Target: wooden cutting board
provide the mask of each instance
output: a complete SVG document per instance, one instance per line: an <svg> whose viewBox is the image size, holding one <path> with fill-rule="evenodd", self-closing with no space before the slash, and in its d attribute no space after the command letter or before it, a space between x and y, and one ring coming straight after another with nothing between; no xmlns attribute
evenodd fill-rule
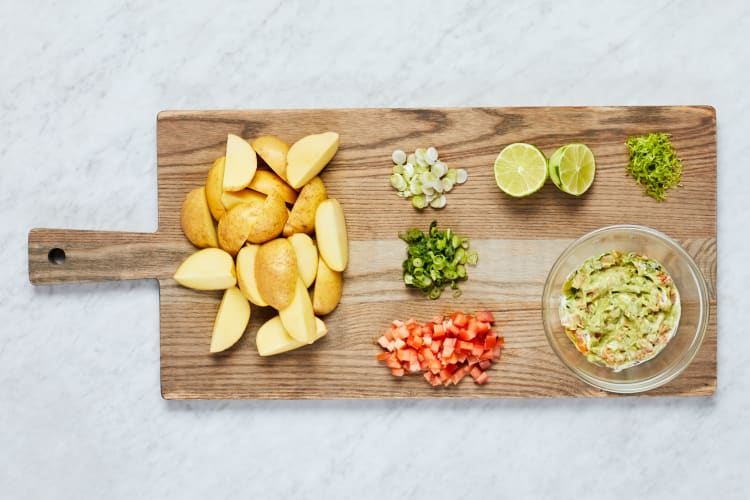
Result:
<svg viewBox="0 0 750 500"><path fill-rule="evenodd" d="M32 284L57 284L106 280L158 278L160 285L161 392L165 399L261 399L611 396L578 380L558 360L548 344L542 326L540 305L543 285L550 266L565 247L582 234L603 226L624 223L648 225L678 240L696 260L708 282L711 311L707 337L695 360L677 379L647 395L710 395L716 388L716 110L702 106L612 107L183 111L163 111L157 118L159 229L155 234L36 229L29 233L29 273ZM187 192L204 183L211 162L224 152L227 132L250 138L270 133L291 143L306 134L335 130L342 136L339 152L322 174L330 196L339 199L345 210L351 244L343 298L338 308L325 319L330 331L326 338L306 348L266 359L257 356L253 334L271 312L255 307L246 334L236 346L223 354L209 355L210 335L221 292L196 292L178 286L171 277L182 260L196 250L180 233L180 206ZM375 358L381 349L373 342L395 318L426 320L439 312L494 310L497 330L506 340L502 358L489 372L490 380L484 387L465 381L453 388L431 388L420 375L395 379ZM491 167L501 148L514 141L536 144L548 155L565 143L584 142L593 149L597 162L596 181L580 199L562 193L549 181L541 191L525 199L512 199L496 188ZM433 219L471 240L481 259L462 286L463 295L456 300L447 292L438 300L429 300L403 286L400 269L405 247L396 235L413 226L425 230ZM436 145L444 162L468 170L470 181L451 192L445 209L416 211L390 187L391 151ZM627 136L655 131L668 131L684 165L681 189L670 190L666 203L653 200L625 173ZM65 252L65 262L57 265L48 256L55 247Z"/></svg>

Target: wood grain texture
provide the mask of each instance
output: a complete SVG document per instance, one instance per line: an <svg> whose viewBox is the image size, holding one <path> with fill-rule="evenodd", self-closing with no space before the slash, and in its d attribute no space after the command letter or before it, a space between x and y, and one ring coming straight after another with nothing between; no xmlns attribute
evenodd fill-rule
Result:
<svg viewBox="0 0 750 500"><path fill-rule="evenodd" d="M716 388L716 125L714 108L699 106L665 107L381 109L210 111L163 111L157 119L159 203L159 229L155 235L122 235L32 231L29 238L29 271L32 282L40 284L103 279L159 278L160 283L162 395L166 398L250 398L273 399L359 398L611 396L576 379L557 358L547 343L542 327L540 301L546 274L559 253L576 238L596 228L617 223L643 224L663 232L678 240L696 260L708 282L711 310L707 337L695 360L676 380L646 395L710 395ZM179 287L170 277L182 260L195 250L180 232L179 212L185 194L203 183L212 161L224 151L227 132L243 136L276 135L291 143L304 135L333 129L341 134L340 151L321 176L331 197L339 199L345 209L351 243L350 264L345 274L344 294L340 306L325 319L330 334L312 346L264 360L256 354L253 334L271 311L255 307L247 332L237 346L219 355L209 355L210 334L221 292L195 292ZM507 343L501 361L490 370L490 383L480 387L466 381L456 387L433 389L420 377L395 378L373 358L381 350L373 342L392 319L413 317L424 320L440 312L492 309ZM506 197L495 185L491 166L501 148L512 142L532 142L549 155L562 144L585 141L597 156L597 177L590 191L578 199L564 194L549 183L539 192L523 200ZM470 238L481 256L479 266L470 269L470 279L462 285L463 296L430 301L403 287L399 271L405 248L396 235L410 227L426 228L432 219ZM468 170L470 181L450 192L446 209L418 211L396 196L388 182L392 150L436 145L444 162ZM653 131L668 131L684 165L682 188L670 191L666 202L660 203L642 194L642 188L624 173L627 160L626 137ZM76 267L69 270L46 261L50 245L62 246Z"/></svg>

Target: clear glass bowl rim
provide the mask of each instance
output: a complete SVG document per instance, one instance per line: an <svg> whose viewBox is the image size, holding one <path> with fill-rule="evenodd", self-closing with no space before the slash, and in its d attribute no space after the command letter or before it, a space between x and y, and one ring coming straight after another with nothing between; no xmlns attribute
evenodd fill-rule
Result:
<svg viewBox="0 0 750 500"><path fill-rule="evenodd" d="M580 237L570 244L560 255L551 267L546 280L542 295L542 319L545 332L548 342L555 353L564 365L581 380L595 387L610 392L625 394L630 394L648 391L661 386L675 379L694 359L702 344L706 334L709 316L709 307L707 286L703 274L689 253L678 243L670 237L659 231L645 226L628 224L619 224L598 228ZM548 326L547 315L547 302L552 299L551 281L557 270L573 251L580 245L587 241L611 232L638 232L657 237L673 250L680 255L689 268L698 291L699 301L699 316L696 332L689 347L675 368L657 373L646 379L634 382L612 382L602 380L578 369L567 361Z"/></svg>

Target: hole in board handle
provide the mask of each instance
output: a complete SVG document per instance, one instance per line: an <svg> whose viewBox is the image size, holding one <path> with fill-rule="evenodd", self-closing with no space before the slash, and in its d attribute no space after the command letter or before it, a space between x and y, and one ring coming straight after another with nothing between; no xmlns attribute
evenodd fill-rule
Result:
<svg viewBox="0 0 750 500"><path fill-rule="evenodd" d="M48 258L49 262L53 264L60 265L64 263L66 258L65 251L60 248L52 248L48 253Z"/></svg>

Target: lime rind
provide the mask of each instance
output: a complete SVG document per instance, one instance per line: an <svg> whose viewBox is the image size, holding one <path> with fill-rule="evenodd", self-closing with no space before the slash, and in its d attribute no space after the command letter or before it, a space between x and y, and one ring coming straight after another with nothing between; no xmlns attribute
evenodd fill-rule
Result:
<svg viewBox="0 0 750 500"><path fill-rule="evenodd" d="M524 143L514 143L505 147L500 153L494 162L494 173L496 182L499 188L508 195L515 197L523 197L532 194L540 189L546 181L548 174L547 159L542 151L532 145Z"/></svg>

